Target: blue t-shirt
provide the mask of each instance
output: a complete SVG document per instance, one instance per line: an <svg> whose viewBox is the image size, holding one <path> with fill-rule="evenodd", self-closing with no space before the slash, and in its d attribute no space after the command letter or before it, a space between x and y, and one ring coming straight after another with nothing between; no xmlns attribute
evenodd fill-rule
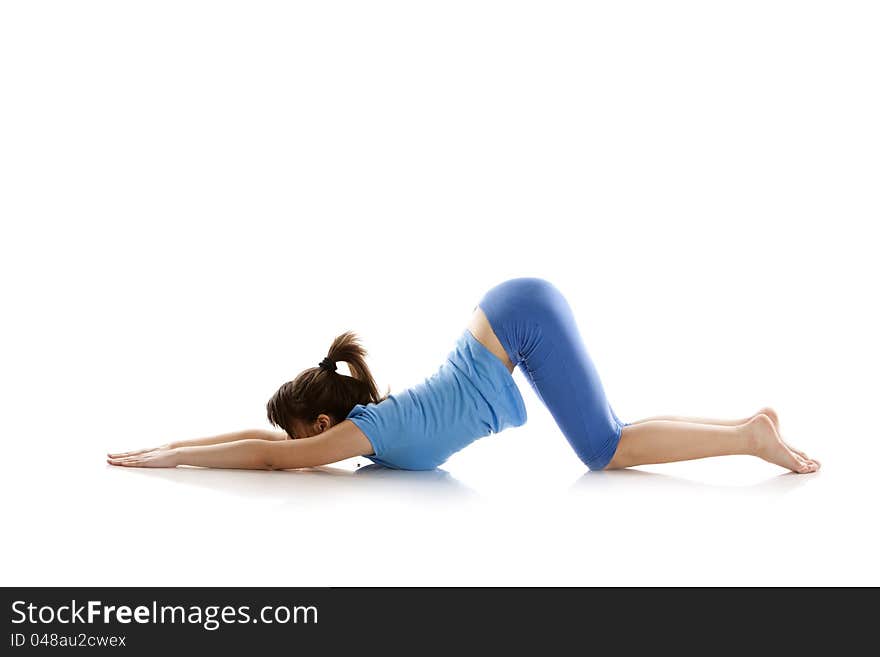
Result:
<svg viewBox="0 0 880 657"><path fill-rule="evenodd" d="M357 404L346 417L361 429L373 446L374 454L368 457L373 461L392 468L412 470L430 470L442 464L454 453L478 439L506 428L523 425L527 418L523 400L515 381L503 363L466 329L437 372L422 382L397 394L390 395L379 403Z"/></svg>

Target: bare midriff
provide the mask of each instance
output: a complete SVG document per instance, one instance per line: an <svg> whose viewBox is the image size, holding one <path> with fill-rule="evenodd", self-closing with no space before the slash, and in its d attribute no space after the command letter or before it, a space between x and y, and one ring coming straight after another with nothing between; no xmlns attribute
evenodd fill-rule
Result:
<svg viewBox="0 0 880 657"><path fill-rule="evenodd" d="M507 367L508 371L512 372L514 368L507 354L482 310L478 306L474 312L467 328L477 341L481 343Z"/></svg>

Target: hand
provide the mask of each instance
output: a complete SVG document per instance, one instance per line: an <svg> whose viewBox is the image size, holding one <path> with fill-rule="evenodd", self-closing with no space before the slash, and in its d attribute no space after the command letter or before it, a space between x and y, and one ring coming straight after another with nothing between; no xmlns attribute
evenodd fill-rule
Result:
<svg viewBox="0 0 880 657"><path fill-rule="evenodd" d="M117 459L145 454L151 452L162 450L169 450L173 448L173 444L169 443L155 447L116 453L108 453L107 456L111 459Z"/></svg>
<svg viewBox="0 0 880 657"><path fill-rule="evenodd" d="M127 467L170 468L178 466L178 453L176 449L170 449L163 447L158 448L127 453L122 455L108 455L107 462L112 465Z"/></svg>

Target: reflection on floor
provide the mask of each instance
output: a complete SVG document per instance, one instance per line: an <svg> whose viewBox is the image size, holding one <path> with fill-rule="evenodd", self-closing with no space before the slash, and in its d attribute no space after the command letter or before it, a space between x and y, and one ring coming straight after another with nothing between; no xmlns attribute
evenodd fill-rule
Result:
<svg viewBox="0 0 880 657"><path fill-rule="evenodd" d="M394 492L426 499L470 496L474 493L444 470L418 471L395 470L372 464L354 470L330 466L295 471L273 471L269 472L232 470L226 471L184 467L173 469L129 469L125 475L150 478L242 497L263 500L285 501L295 497L298 501L309 499L317 502L344 497L354 494L379 497Z"/></svg>
<svg viewBox="0 0 880 657"><path fill-rule="evenodd" d="M298 471L229 471L188 468L157 470L114 468L71 449L69 458L46 463L39 469L9 468L4 477L6 492L5 526L16 528L4 548L3 584L184 585L421 585L880 584L876 555L880 552L873 501L876 497L872 477L854 477L858 463L844 454L826 454L825 469L816 475L797 476L751 458L736 457L612 472L587 472L565 449L547 450L541 463L524 462L522 451L500 450L488 444L451 459L443 470L412 472L392 470L356 459L335 466ZM845 551L846 558L827 558Z"/></svg>
<svg viewBox="0 0 880 657"><path fill-rule="evenodd" d="M705 483L675 476L633 468L624 470L592 472L587 471L575 482L573 489L600 489L604 492L618 492L624 489L628 491L648 488L654 493L705 493L752 494L760 496L776 496L787 493L808 484L811 478L784 472L755 482L743 484L719 484Z"/></svg>

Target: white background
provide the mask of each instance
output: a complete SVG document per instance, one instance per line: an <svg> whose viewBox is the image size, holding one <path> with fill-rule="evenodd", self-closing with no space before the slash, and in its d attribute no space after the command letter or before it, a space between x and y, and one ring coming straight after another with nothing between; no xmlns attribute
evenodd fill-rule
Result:
<svg viewBox="0 0 880 657"><path fill-rule="evenodd" d="M4 2L0 8L0 273L2 277L2 554L0 580L5 585L879 584L877 519L877 238L880 131L880 13L872 2L174 2ZM356 472L360 458L315 473L114 469L103 453L244 428L267 427L264 405L277 386L322 359L333 336L349 328L362 334L379 384L397 391L431 374L449 351L484 290L508 277L523 275L550 278L568 297L615 409L625 421L662 412L740 417L772 403L788 439L825 463L821 474L798 477L747 456L639 469L633 472L587 474L519 373L529 424L471 445L435 473Z"/></svg>

